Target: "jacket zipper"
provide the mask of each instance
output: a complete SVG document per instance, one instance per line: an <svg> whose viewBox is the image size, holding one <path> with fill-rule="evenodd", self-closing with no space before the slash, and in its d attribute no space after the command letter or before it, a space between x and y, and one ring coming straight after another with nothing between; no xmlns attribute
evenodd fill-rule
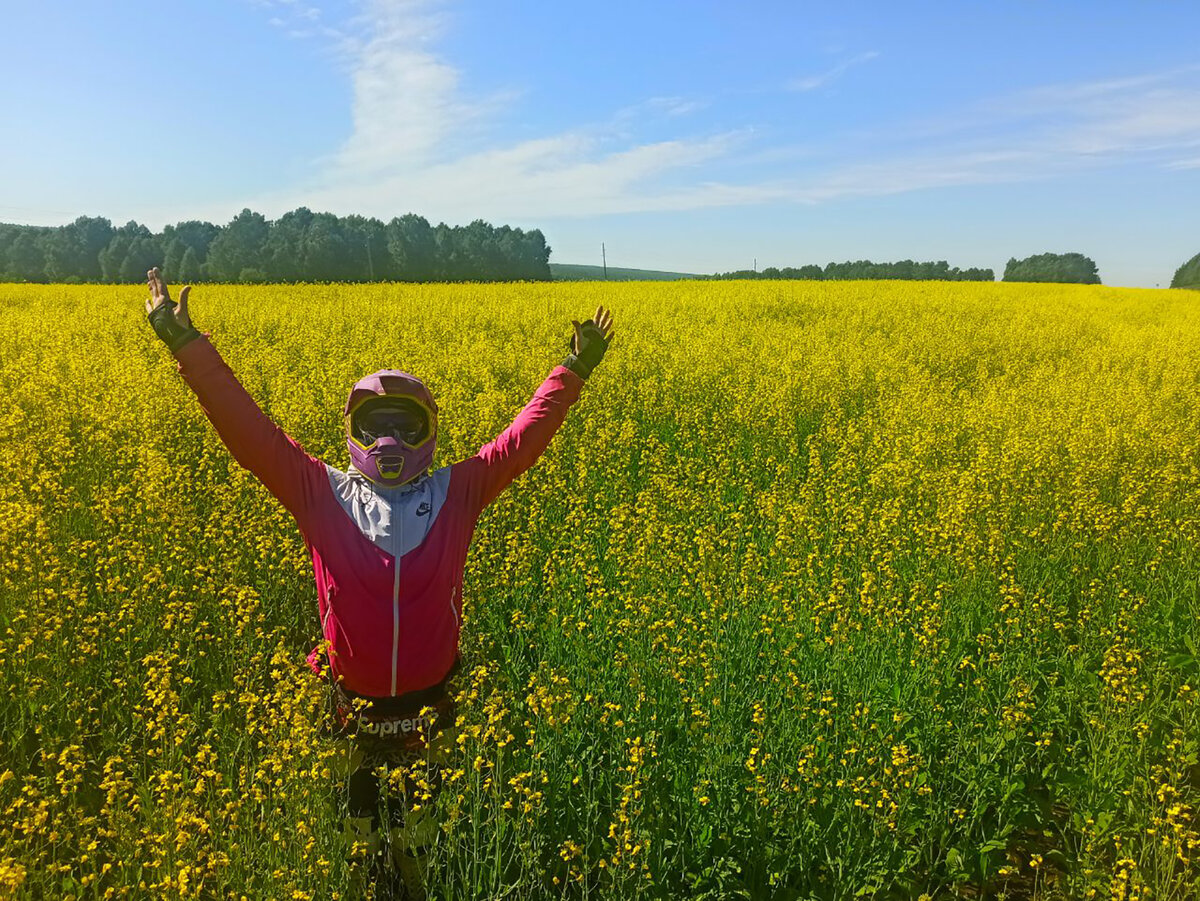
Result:
<svg viewBox="0 0 1200 901"><path fill-rule="evenodd" d="M399 633L399 605L398 600L399 592L401 557L400 552L403 546L402 537L402 523L398 521L397 525L400 539L396 545L397 553L394 558L393 609L393 648L391 676L391 695L395 696L397 692L398 647Z"/></svg>

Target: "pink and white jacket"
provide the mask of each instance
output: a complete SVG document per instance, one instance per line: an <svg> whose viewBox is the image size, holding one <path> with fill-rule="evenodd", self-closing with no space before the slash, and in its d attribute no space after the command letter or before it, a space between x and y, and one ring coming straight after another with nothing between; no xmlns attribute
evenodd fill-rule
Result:
<svg viewBox="0 0 1200 901"><path fill-rule="evenodd" d="M555 367L511 425L469 459L437 470L403 486L391 488L373 483L352 467L345 473L309 455L259 409L205 335L189 342L175 352L180 371L233 457L254 474L293 515L312 557L323 636L330 643L329 668L349 691L371 697L390 697L440 683L456 660L462 614L462 582L467 553L480 512L540 457L579 396L584 379L564 366ZM321 664L319 647L308 658L316 671Z"/></svg>

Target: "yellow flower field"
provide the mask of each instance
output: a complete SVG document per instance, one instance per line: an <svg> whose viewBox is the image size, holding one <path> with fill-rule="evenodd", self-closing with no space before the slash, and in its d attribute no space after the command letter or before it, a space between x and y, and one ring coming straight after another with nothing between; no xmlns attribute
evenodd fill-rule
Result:
<svg viewBox="0 0 1200 901"><path fill-rule="evenodd" d="M565 352L570 322L603 304L617 313L617 338L544 458L483 515L468 565L458 744L436 805L442 825L428 886L436 898L1098 898L1188 901L1200 895L1200 294L1081 286L911 282L684 282L485 285L202 286L191 292L192 314L263 408L314 455L345 465L341 406L354 379L381 366L408 369L428 382L441 408L437 466L468 456L507 424ZM0 285L0 851L0 898L347 898L353 844L343 836L333 746L321 736L326 698L303 660L319 633L311 569L295 523L232 461L144 319L145 287Z"/></svg>

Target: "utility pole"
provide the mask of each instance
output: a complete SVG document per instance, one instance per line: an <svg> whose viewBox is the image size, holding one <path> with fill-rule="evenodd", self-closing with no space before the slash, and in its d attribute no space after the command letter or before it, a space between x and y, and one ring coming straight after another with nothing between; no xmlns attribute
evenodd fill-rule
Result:
<svg viewBox="0 0 1200 901"><path fill-rule="evenodd" d="M602 258L603 276L604 280L607 280L606 250L604 243L602 241Z"/></svg>

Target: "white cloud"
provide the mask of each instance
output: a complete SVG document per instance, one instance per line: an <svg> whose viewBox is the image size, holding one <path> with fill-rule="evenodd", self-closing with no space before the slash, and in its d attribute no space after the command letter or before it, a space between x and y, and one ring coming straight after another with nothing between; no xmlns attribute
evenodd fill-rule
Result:
<svg viewBox="0 0 1200 901"><path fill-rule="evenodd" d="M1002 97L988 99L935 120L923 120L907 127L889 124L886 129L824 148L829 156L867 159L831 165L789 185L776 184L778 198L817 202L847 195L879 195L957 185L1009 183L1057 177L1132 162L1152 162L1200 145L1200 86L1185 83L1197 67L1187 67L1126 78L1047 86ZM803 152L813 162L812 147Z"/></svg>
<svg viewBox="0 0 1200 901"><path fill-rule="evenodd" d="M352 134L324 164L322 174L305 189L258 200L258 206L274 213L303 202L311 207L387 215L414 208L444 218L488 216L502 218L618 212L681 203L680 197L647 184L655 178L722 158L747 137L744 131L639 144L627 142L627 126L648 116L676 120L704 107L705 101L674 96L656 96L614 113L609 121L507 146L473 150L471 138L514 102L514 91L501 91L482 98L464 98L459 71L433 49L446 24L437 0L371 0L354 24L358 33L340 42L349 60L354 90Z"/></svg>
<svg viewBox="0 0 1200 901"><path fill-rule="evenodd" d="M1121 78L1047 85L1026 90L983 104L987 108L1002 114L1035 114L1058 111L1069 106L1086 102L1136 94L1138 89L1175 80L1190 73L1200 70L1200 65L1186 65L1162 71Z"/></svg>
<svg viewBox="0 0 1200 901"><path fill-rule="evenodd" d="M435 219L534 222L550 218L787 202L811 204L846 196L882 195L960 185L1014 182L1053 177L1134 159L1176 158L1156 162L1180 170L1198 165L1183 150L1200 146L1200 89L1186 82L1194 66L1107 80L1048 86L982 101L932 121L888 124L871 133L833 135L801 148L762 145L759 130L746 128L639 143L635 136L643 124L676 122L707 105L702 99L654 95L589 125L512 143L495 142L491 126L514 105L515 93L500 91L484 97L465 97L459 70L436 49L447 22L441 0L368 0L361 16L346 24L322 25L348 65L353 85L353 131L308 186L251 203L272 216L298 205L386 217L413 209ZM790 91L813 91L880 54L870 50L847 59L825 72L790 82ZM274 13L321 23L320 9L300 0L258 0ZM745 182L732 183L730 174L748 173Z"/></svg>
<svg viewBox="0 0 1200 901"><path fill-rule="evenodd" d="M337 168L351 172L425 163L449 135L455 124L470 115L470 108L457 100L458 72L423 46L437 35L439 22L427 13L426 4L415 2L377 2L371 3L371 13L375 18L374 32L359 52L354 71L353 134L336 156Z"/></svg>
<svg viewBox="0 0 1200 901"><path fill-rule="evenodd" d="M708 103L697 100L689 100L678 97L654 97L647 101L646 105L649 109L661 111L665 116L674 117L686 115L706 107Z"/></svg>
<svg viewBox="0 0 1200 901"><path fill-rule="evenodd" d="M827 84L839 77L852 67L878 57L879 53L875 51L869 51L857 55L841 63L822 73L792 80L787 83L785 87L791 91L805 92L814 90Z"/></svg>
<svg viewBox="0 0 1200 901"><path fill-rule="evenodd" d="M724 158L749 137L746 132L730 132L698 139L665 141L619 149L605 149L606 138L582 132L571 132L472 154L409 172L396 171L379 179L332 183L304 194L303 202L311 206L386 216L410 209L422 211L434 218L461 221L475 218L526 219L668 209L686 209L700 206L691 189L667 190L655 186L654 178ZM292 200L281 200L275 204L285 209Z"/></svg>

